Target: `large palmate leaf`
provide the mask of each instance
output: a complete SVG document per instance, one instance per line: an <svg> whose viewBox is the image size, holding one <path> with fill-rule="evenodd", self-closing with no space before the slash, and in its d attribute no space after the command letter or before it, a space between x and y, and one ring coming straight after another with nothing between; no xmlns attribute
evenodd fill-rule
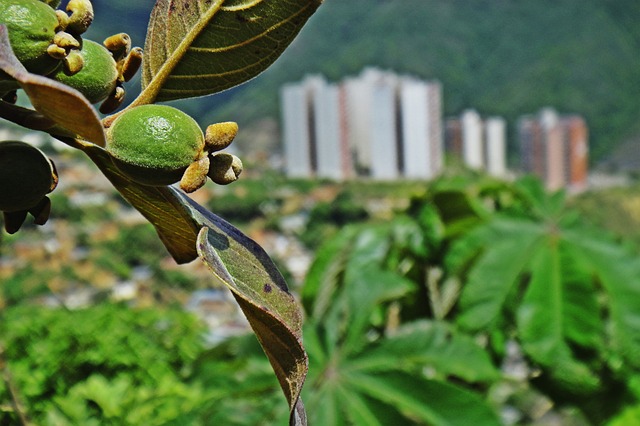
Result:
<svg viewBox="0 0 640 426"><path fill-rule="evenodd" d="M473 330L485 329L493 324L499 316L509 294L513 289L529 262L539 243L543 230L532 222L504 219L473 231L455 244L464 248L468 237L474 244L478 242L478 235L483 235L485 248L480 255L469 273L461 298L460 304L462 311L458 320L463 327ZM461 249L454 249L455 254L459 253Z"/></svg>
<svg viewBox="0 0 640 426"><path fill-rule="evenodd" d="M468 423L494 425L498 424L496 416L480 395L459 385L461 381L484 384L493 382L499 375L485 351L471 337L460 334L451 326L429 321L410 323L388 332L381 332L373 317L391 301L400 300L416 288L415 284L396 272L384 267L384 260L396 229L393 225L350 228L323 247L307 279L311 286L305 298L310 314L304 332L311 367L305 394L311 424L334 425L406 425L420 423L443 425ZM459 384L448 383L449 377L455 377ZM424 370L430 370L432 379L427 379ZM462 405L467 415L460 412ZM456 410L450 409L460 403Z"/></svg>
<svg viewBox="0 0 640 426"><path fill-rule="evenodd" d="M450 273L459 274L466 281L459 305L461 326L471 331L493 331L500 324L511 323L515 316L519 333L518 339L528 357L542 368L557 385L568 386L574 394L594 392L606 384L594 373L608 360L610 367L617 369L615 360L621 357L631 366L636 366L640 347L640 265L637 259L623 247L585 226L563 210L563 193L547 195L529 180L515 186L522 191L524 202L517 208L495 215L456 242L446 263Z"/></svg>
<svg viewBox="0 0 640 426"><path fill-rule="evenodd" d="M567 305L567 291L569 286L565 286L562 273L561 258L557 240L551 239L544 242L533 255L531 266L531 280L521 304L518 309L518 325L524 350L535 361L548 367L555 379L572 385L576 392L588 393L597 389L600 384L599 380L586 365L575 360L570 347L567 328L571 323L568 312L571 308ZM592 284L590 279L587 280L584 296L587 300L593 297L594 287L589 291L588 284ZM593 312L585 312L585 314L597 317L597 309ZM580 306L580 301L572 300L576 303Z"/></svg>
<svg viewBox="0 0 640 426"><path fill-rule="evenodd" d="M399 411L409 413L419 419L426 424L435 425L463 425L472 424L488 426L501 424L495 412L476 394L445 382L424 379L415 375L394 372L371 375L365 375L358 373L349 374L349 382L362 393L387 404L396 407Z"/></svg>
<svg viewBox="0 0 640 426"><path fill-rule="evenodd" d="M147 103L207 95L227 89L249 80L264 70L277 59L322 2L317 0L158 0L152 12L145 45L145 54L143 68L143 91L136 103Z"/></svg>
<svg viewBox="0 0 640 426"><path fill-rule="evenodd" d="M640 262L636 256L621 246L611 243L599 235L583 230L572 230L565 233L566 238L578 255L582 256L586 270L597 276L606 291L608 298L610 314L612 322L611 326L612 340L610 344L626 361L631 366L640 367L640 360L638 356L640 352Z"/></svg>

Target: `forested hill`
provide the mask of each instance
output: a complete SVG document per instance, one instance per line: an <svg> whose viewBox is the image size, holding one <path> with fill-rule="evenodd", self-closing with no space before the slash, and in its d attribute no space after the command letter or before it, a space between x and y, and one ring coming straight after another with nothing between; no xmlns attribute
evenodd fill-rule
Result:
<svg viewBox="0 0 640 426"><path fill-rule="evenodd" d="M234 117L243 123L265 115L278 116L278 88L284 82L298 80L308 73L322 73L332 80L359 73L364 66L374 65L443 82L446 114L454 114L472 106L484 114L499 114L507 117L512 125L518 115L537 111L541 106L554 106L561 112L578 112L587 117L592 132L592 154L600 158L622 141L640 132L640 25L640 1L633 0L326 0L323 5L285 55L266 73L241 87L207 101L209 116L202 119ZM126 6L150 10L152 1L130 2ZM111 28L118 20L105 20ZM192 111L203 110L200 106Z"/></svg>

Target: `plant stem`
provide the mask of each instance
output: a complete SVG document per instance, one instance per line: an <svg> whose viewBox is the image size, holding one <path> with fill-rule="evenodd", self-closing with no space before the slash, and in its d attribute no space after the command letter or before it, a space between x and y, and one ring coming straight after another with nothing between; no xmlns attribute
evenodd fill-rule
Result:
<svg viewBox="0 0 640 426"><path fill-rule="evenodd" d="M2 379L9 392L11 399L11 404L14 411L18 417L21 426L31 426L32 424L29 419L26 410L23 405L18 391L14 383L4 355L5 353L4 346L0 345L0 370L2 373Z"/></svg>

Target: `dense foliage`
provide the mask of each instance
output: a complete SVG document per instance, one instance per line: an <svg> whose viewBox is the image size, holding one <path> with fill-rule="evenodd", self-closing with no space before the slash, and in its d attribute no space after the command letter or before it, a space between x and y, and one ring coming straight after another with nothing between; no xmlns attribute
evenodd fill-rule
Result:
<svg viewBox="0 0 640 426"><path fill-rule="evenodd" d="M617 242L566 207L564 193L545 193L538 181L527 178L511 184L475 175L443 178L428 186L424 195L415 196L409 207L383 223L347 224L318 250L301 293L307 316L304 335L311 365L303 396L311 421L322 425L469 424L488 425L559 421L563 424L637 424L640 401L640 370L636 356L640 342L640 265L635 247ZM134 424L139 414L150 424L284 424L288 412L278 401L280 390L254 337L233 338L207 350L201 342L200 326L190 317L168 309L140 310L107 304L79 311L34 307L24 301L4 313L1 335L17 398L27 402L33 419L56 419L57 424ZM103 399L104 393L118 396L114 406ZM160 392L164 408L154 405ZM79 345L83 351L70 351L70 345ZM8 408L11 395L1 395Z"/></svg>

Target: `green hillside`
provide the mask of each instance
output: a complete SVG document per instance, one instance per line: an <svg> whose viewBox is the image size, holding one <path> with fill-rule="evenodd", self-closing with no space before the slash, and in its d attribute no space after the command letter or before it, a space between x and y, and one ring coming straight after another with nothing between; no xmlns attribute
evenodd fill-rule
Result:
<svg viewBox="0 0 640 426"><path fill-rule="evenodd" d="M284 82L298 80L308 73L322 73L332 80L359 73L364 66L374 65L441 81L444 86L445 114L456 114L467 107L474 107L484 114L499 114L507 117L512 125L518 115L534 112L546 105L554 106L561 112L575 112L585 115L591 128L592 156L602 158L616 145L640 132L640 28L640 3L635 0L540 0L533 2L497 0L326 0L323 5L285 55L263 75L239 88L184 108L194 112L209 111L202 120L233 117L245 125L257 118L278 115L278 88ZM134 4L149 11L152 1L145 1ZM110 26L117 20L102 20ZM128 2L129 12L135 2Z"/></svg>

